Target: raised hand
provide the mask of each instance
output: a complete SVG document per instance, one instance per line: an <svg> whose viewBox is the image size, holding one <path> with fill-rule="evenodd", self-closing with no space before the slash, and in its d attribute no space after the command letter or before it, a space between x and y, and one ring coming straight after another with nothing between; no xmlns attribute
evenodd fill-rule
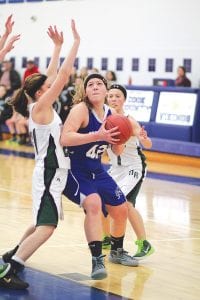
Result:
<svg viewBox="0 0 200 300"><path fill-rule="evenodd" d="M72 18L71 23L71 27L74 39L75 40L76 40L80 41L80 37L78 33L75 25L75 22Z"/></svg>
<svg viewBox="0 0 200 300"><path fill-rule="evenodd" d="M5 33L8 35L11 33L13 28L14 22L12 19L12 15L10 15L7 19L5 23L5 27L6 29Z"/></svg>
<svg viewBox="0 0 200 300"><path fill-rule="evenodd" d="M63 32L62 31L60 32L59 33L56 26L49 26L48 29L47 33L48 35L52 40L55 45L60 46L63 44L64 40L63 36Z"/></svg>
<svg viewBox="0 0 200 300"><path fill-rule="evenodd" d="M11 37L3 48L3 49L0 50L0 62L3 61L4 58L7 53L11 51L14 47L14 43L18 40L20 39L20 34L16 35L15 35Z"/></svg>
<svg viewBox="0 0 200 300"><path fill-rule="evenodd" d="M0 35L0 50L3 49L3 48L5 45L7 39L9 35L12 31L14 23L14 21L12 21L12 15L10 15L7 19L5 23L5 31L1 37Z"/></svg>
<svg viewBox="0 0 200 300"><path fill-rule="evenodd" d="M16 35L15 35L10 38L7 43L5 47L4 48L6 49L7 53L11 51L14 47L14 43L18 40L20 39L20 34Z"/></svg>

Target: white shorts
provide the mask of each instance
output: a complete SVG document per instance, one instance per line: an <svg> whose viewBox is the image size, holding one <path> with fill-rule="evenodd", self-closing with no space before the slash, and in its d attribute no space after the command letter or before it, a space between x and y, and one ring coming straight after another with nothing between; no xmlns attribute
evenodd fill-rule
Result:
<svg viewBox="0 0 200 300"><path fill-rule="evenodd" d="M33 172L32 183L33 214L34 222L35 226L42 225L52 225L57 226L59 219L63 219L63 213L61 197L66 184L68 173L68 169L46 169L39 167L35 167Z"/></svg>
<svg viewBox="0 0 200 300"><path fill-rule="evenodd" d="M130 193L141 179L142 177L142 170L140 170L136 168L133 167L135 166L114 166L116 167L111 167L108 171L108 173L116 182L122 191L125 195L126 196Z"/></svg>

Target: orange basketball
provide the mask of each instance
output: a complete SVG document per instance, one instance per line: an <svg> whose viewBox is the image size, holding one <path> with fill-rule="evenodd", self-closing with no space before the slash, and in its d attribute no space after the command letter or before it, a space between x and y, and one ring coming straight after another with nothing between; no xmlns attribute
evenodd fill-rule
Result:
<svg viewBox="0 0 200 300"><path fill-rule="evenodd" d="M132 126L130 121L127 116L122 115L118 114L112 114L114 115L110 115L107 117L105 127L107 130L117 126L120 133L116 138L121 140L116 144L123 144L127 142L128 140L132 135Z"/></svg>

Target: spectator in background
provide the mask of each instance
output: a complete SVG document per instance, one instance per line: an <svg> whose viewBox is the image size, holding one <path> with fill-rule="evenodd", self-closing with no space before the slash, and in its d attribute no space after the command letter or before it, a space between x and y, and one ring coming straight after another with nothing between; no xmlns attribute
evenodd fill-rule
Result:
<svg viewBox="0 0 200 300"><path fill-rule="evenodd" d="M89 72L87 67L83 67L79 70L78 75L81 79L82 77L82 81L83 80L88 76Z"/></svg>
<svg viewBox="0 0 200 300"><path fill-rule="evenodd" d="M11 137L8 141L10 144L10 142L14 142L20 145L22 145L26 144L26 139L28 135L28 128L27 119L22 116L22 115L15 111L14 110L12 116L5 121L5 124L8 126Z"/></svg>
<svg viewBox="0 0 200 300"><path fill-rule="evenodd" d="M15 42L19 40L20 39L20 35L14 35L7 41L8 38L11 33L13 28L14 22L12 19L12 15L10 15L6 20L5 25L5 29L4 33L0 36L0 64L5 58L5 57L14 47ZM2 82L10 80L5 78L3 79L1 75L2 75L1 68L0 69L0 104L1 102L0 109L0 124L4 124L6 120L12 116L12 110L11 106L7 104L6 100L7 94L7 85Z"/></svg>
<svg viewBox="0 0 200 300"><path fill-rule="evenodd" d="M0 85L0 107L4 106L5 101L6 97L7 89L6 91L6 86L1 84ZM1 107L0 109L1 111Z"/></svg>
<svg viewBox="0 0 200 300"><path fill-rule="evenodd" d="M6 86L7 92L7 96L11 96L12 95L14 91L21 87L21 78L19 73L14 69L12 61L8 60L4 60L2 63L0 71L0 84L2 84Z"/></svg>
<svg viewBox="0 0 200 300"><path fill-rule="evenodd" d="M6 100L6 96L7 92L5 85L1 85L0 83L0 124L4 124L6 120L12 116L12 110L11 106L7 104Z"/></svg>
<svg viewBox="0 0 200 300"><path fill-rule="evenodd" d="M187 78L186 73L185 67L181 66L179 66L177 72L178 76L175 81L175 86L184 87L191 87L191 81Z"/></svg>
<svg viewBox="0 0 200 300"><path fill-rule="evenodd" d="M5 102L7 91L5 85L1 85L0 83L0 124L4 124L6 120L5 116L6 102ZM12 112L12 109L11 110Z"/></svg>
<svg viewBox="0 0 200 300"><path fill-rule="evenodd" d="M108 70L105 75L106 81L107 79L108 87L109 88L112 84L116 83L117 79L117 77L114 71Z"/></svg>
<svg viewBox="0 0 200 300"><path fill-rule="evenodd" d="M35 64L34 60L28 59L30 60L27 60L26 64L26 68L24 72L23 78L23 82L24 82L26 78L30 75L37 73L41 73L40 72L37 65Z"/></svg>

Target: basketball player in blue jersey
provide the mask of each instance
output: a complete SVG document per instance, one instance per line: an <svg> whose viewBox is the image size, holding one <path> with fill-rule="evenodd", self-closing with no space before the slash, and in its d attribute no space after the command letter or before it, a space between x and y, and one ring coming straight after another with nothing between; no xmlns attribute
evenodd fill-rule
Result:
<svg viewBox="0 0 200 300"><path fill-rule="evenodd" d="M111 149L111 145L107 151L111 166L108 172L117 183L125 195L128 201L128 219L137 237L136 244L138 247L137 252L134 257L139 260L148 256L154 252L153 248L146 238L146 234L143 219L139 212L135 207L136 199L142 184L144 178L146 174L146 159L139 144L146 148L151 148L152 144L151 140L147 135L147 133L132 116L127 116L131 122L133 130L133 135L121 148L122 153L120 155L116 156ZM113 84L109 89L107 99L109 106L115 109L118 114L126 115L125 114L123 107L126 100L127 93L125 88L121 85L117 84ZM103 241L103 248L107 249L110 244L109 231L104 233L105 237ZM106 217L103 221L104 227L109 229L109 224L104 224L109 221L109 217Z"/></svg>
<svg viewBox="0 0 200 300"><path fill-rule="evenodd" d="M48 33L54 44L54 51L47 72L47 76L42 74L34 74L27 77L23 86L11 102L16 111L29 118L29 129L34 147L35 153L35 167L33 172L32 187L33 208L34 226L28 228L19 246L7 253L1 258L10 262L0 267L0 287L12 289L26 289L29 285L18 277L17 273L21 270L25 262L53 233L58 223L59 217L62 217L61 195L66 183L70 161L65 155L59 141L61 132L62 122L60 118L53 108L52 104L56 101L64 86L69 79L74 62L76 57L80 42L80 38L75 26L75 22L72 19L71 25L74 41L68 56L66 57L57 73L60 52L63 42L63 32L59 33L56 27L49 26Z"/></svg>
<svg viewBox="0 0 200 300"><path fill-rule="evenodd" d="M104 77L98 73L92 73L84 80L84 87L85 97L77 99L65 122L61 137L61 144L67 147L67 152L70 158L71 164L71 169L69 173L66 187L63 194L82 207L85 213L85 219L84 226L86 238L92 255L92 266L91 279L102 279L106 277L107 273L104 263L104 257L102 254L102 224L101 220L102 210L109 213L111 217L111 250L109 256L109 262L131 266L137 266L138 262L127 253L123 248L123 243L127 217L127 206L125 196L115 182L104 169L101 162L102 155L109 144L113 144L113 151L117 152L118 146L114 144L117 142L116 135L118 134L117 127L109 130L105 129L105 118L113 112L104 102L107 94L107 83Z"/></svg>

